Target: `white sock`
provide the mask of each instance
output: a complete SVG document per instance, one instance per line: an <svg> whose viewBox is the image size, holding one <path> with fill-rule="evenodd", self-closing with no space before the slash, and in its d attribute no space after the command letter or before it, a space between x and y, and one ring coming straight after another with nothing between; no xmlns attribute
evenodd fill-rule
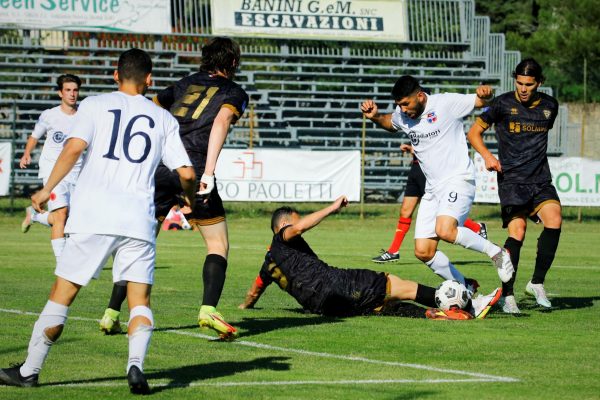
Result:
<svg viewBox="0 0 600 400"><path fill-rule="evenodd" d="M49 227L51 226L49 222L48 223L49 212L39 213L36 212L35 214L32 214L31 221L36 222Z"/></svg>
<svg viewBox="0 0 600 400"><path fill-rule="evenodd" d="M143 364L150 342L153 330L153 317L152 312L147 306L135 306L130 312L130 322L137 316L142 316L147 318L151 321L152 325L149 326L144 324L138 325L137 329L133 332L128 334L129 340L129 357L126 371L129 372L129 369L133 366L137 366L143 373Z"/></svg>
<svg viewBox="0 0 600 400"><path fill-rule="evenodd" d="M21 375L25 377L39 373L53 343L47 337L44 331L48 328L55 327L66 323L68 311L69 307L53 302L49 300L43 310L35 324L33 330L28 349L28 355L26 361L20 369Z"/></svg>
<svg viewBox="0 0 600 400"><path fill-rule="evenodd" d="M53 249L54 254L57 260L59 259L65 246L66 240L64 237L60 238L51 240L51 244Z"/></svg>
<svg viewBox="0 0 600 400"><path fill-rule="evenodd" d="M457 230L458 230L456 238L454 243L462 246L468 249L474 250L479 252L487 254L490 258L497 254L501 251L501 248L496 245L488 240L483 238L478 234L465 227L458 227Z"/></svg>
<svg viewBox="0 0 600 400"><path fill-rule="evenodd" d="M425 263L430 269L439 276L446 280L456 280L465 285L465 278L454 266L450 261L448 257L442 252L438 250L435 254L433 258L429 261Z"/></svg>

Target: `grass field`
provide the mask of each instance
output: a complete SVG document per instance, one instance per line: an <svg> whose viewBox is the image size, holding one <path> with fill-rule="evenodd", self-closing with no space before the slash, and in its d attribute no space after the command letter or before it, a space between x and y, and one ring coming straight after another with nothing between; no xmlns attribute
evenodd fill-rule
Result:
<svg viewBox="0 0 600 400"><path fill-rule="evenodd" d="M504 315L497 310L484 320L456 322L426 320L409 305L404 316L384 317L327 318L303 313L297 302L274 285L268 289L253 311L237 309L261 265L266 246L270 243L269 214L275 205L231 205L229 211L231 249L228 275L219 308L228 321L241 329L241 337L235 342L216 342L212 333L199 330L195 322L202 290L201 267L206 252L198 232L162 232L159 237L156 278L152 303L157 327L144 368L156 398L211 399L600 399L600 224L597 211L585 210L593 216L581 224L570 219L565 222L559 252L545 284L555 308L544 312L522 293L532 272L539 227L531 224L523 250L516 288L518 302L523 314L519 317ZM107 267L98 281L83 289L70 311L69 320L58 344L53 347L40 377L41 388L31 389L0 387L0 399L120 399L129 395L125 375L127 336L105 337L100 334L97 321L105 309L111 290L111 274ZM31 329L46 300L53 277L54 262L47 229L37 224L25 235L19 231L20 215L0 214L0 367L24 359ZM396 222L398 205L368 205L365 220L359 220L355 204L341 214L333 216L304 236L319 255L330 265L383 270L436 287L440 280L412 256L412 240L406 240L398 263L380 266L368 260L389 244ZM477 277L486 293L500 283L487 257L445 243L441 247L467 276ZM492 241L501 242L505 239L495 207L476 207L472 216L487 221ZM303 205L303 210L315 210L317 205Z"/></svg>

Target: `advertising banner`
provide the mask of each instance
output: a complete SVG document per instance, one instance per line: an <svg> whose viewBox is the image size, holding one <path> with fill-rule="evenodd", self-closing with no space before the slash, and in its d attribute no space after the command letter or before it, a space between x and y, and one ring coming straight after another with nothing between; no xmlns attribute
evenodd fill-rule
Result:
<svg viewBox="0 0 600 400"><path fill-rule="evenodd" d="M170 0L17 0L0 0L0 24L4 27L12 27L22 29L97 31L124 32L157 33L171 33L170 8Z"/></svg>
<svg viewBox="0 0 600 400"><path fill-rule="evenodd" d="M360 201L360 151L318 151L267 149L246 150L236 149L223 149L220 154L215 173L219 194L224 201L261 201L284 202L330 202L342 195L346 195L350 201Z"/></svg>
<svg viewBox="0 0 600 400"><path fill-rule="evenodd" d="M12 148L10 142L0 142L0 196L6 196L10 194L10 183L12 160L11 158L12 154Z"/></svg>
<svg viewBox="0 0 600 400"><path fill-rule="evenodd" d="M562 204L568 206L600 206L600 161L577 157L549 157L549 163L552 174L553 183L556 188ZM499 203L497 181L495 172L490 172L485 169L485 163L480 155L476 154L474 160L476 168L476 175L477 185L475 202L490 203Z"/></svg>
<svg viewBox="0 0 600 400"><path fill-rule="evenodd" d="M320 39L329 40L367 40L402 42L409 41L407 9L407 0L227 0L211 0L213 34L224 35L288 38Z"/></svg>

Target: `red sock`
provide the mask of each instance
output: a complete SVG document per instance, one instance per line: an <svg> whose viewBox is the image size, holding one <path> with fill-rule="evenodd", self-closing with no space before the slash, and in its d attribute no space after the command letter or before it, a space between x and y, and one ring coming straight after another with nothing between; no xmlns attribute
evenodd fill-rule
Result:
<svg viewBox="0 0 600 400"><path fill-rule="evenodd" d="M393 241L388 250L388 252L393 254L398 252L400 248L406 233L407 233L410 228L411 223L412 219L410 218L404 218L400 217L398 221L397 227Z"/></svg>
<svg viewBox="0 0 600 400"><path fill-rule="evenodd" d="M464 227L465 227L471 230L476 233L479 233L480 229L480 224L469 218L467 218L464 223Z"/></svg>

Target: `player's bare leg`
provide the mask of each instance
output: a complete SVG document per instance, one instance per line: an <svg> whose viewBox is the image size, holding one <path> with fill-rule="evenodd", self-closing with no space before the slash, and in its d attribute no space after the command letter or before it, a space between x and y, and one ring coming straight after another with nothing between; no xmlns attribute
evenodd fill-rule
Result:
<svg viewBox="0 0 600 400"><path fill-rule="evenodd" d="M39 316L33 328L32 335L29 344L27 357L24 363L13 367L0 370L0 382L7 385L16 386L29 387L38 385L38 376L52 345L58 340L62 333L67 317L69 307L72 303L80 290L81 286L66 280L60 277L57 277L52 287L49 299Z"/></svg>
<svg viewBox="0 0 600 400"><path fill-rule="evenodd" d="M229 248L227 224L223 221L216 224L208 225L198 225L207 248L207 254L203 268L203 280L204 288L202 304L198 318L199 325L206 328L210 328L218 332L221 338L228 339L236 337L238 333L236 329L225 321L222 315L217 312L216 308L220 299L225 281L227 265L227 260Z"/></svg>

